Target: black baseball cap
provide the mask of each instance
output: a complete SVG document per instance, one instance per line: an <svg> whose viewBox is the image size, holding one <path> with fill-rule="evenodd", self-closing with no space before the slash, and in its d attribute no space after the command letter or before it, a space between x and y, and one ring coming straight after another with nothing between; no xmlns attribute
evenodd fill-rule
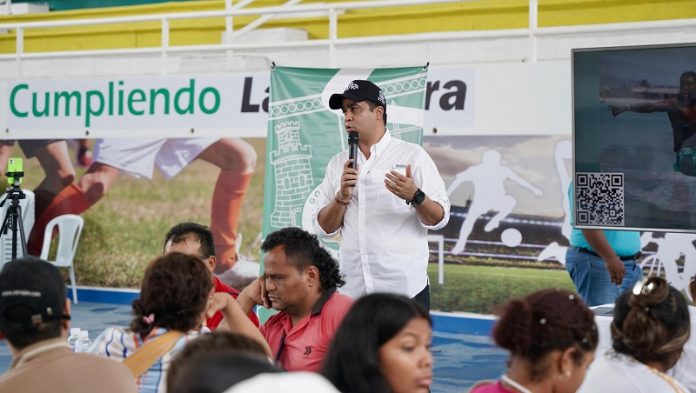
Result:
<svg viewBox="0 0 696 393"><path fill-rule="evenodd" d="M15 326L29 328L48 321L64 319L70 319L69 315L63 315L66 293L65 284L57 268L52 264L36 258L26 258L7 263L0 272L0 330L8 326Z"/></svg>
<svg viewBox="0 0 696 393"><path fill-rule="evenodd" d="M375 84L367 80L353 80L346 88L342 94L335 93L330 97L329 106L333 110L342 108L342 101L344 98L356 101L370 101L384 108L384 112L386 113L386 99L382 89Z"/></svg>

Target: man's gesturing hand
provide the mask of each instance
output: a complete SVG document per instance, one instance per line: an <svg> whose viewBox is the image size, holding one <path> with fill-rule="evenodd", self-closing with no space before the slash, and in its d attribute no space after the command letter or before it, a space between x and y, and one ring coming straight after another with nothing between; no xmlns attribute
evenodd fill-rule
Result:
<svg viewBox="0 0 696 393"><path fill-rule="evenodd" d="M406 201L410 201L414 196L418 188L412 178L411 164L406 166L406 174L403 175L393 170L387 173L386 172L385 185L388 190L398 197Z"/></svg>

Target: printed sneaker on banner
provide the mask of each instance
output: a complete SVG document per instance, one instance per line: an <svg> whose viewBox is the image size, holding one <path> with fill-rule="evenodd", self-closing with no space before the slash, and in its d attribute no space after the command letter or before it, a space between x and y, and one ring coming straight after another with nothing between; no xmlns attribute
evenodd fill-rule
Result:
<svg viewBox="0 0 696 393"><path fill-rule="evenodd" d="M218 274L218 277L227 284L241 291L243 289L254 280L259 277L260 271L260 264L255 261L247 259L238 253L238 259L233 267L222 273Z"/></svg>

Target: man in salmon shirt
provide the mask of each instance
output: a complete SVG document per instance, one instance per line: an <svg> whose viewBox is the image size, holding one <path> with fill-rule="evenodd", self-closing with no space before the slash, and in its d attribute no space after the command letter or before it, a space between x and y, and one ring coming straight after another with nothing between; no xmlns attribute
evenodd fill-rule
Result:
<svg viewBox="0 0 696 393"><path fill-rule="evenodd" d="M264 275L244 289L237 299L239 305L244 311L248 311L257 304L280 311L262 326L261 330L272 350L276 364L289 371L318 371L322 361L337 328L353 302L351 298L336 291L344 282L339 273L338 264L320 244L315 236L299 228L291 227L273 232L266 238L261 247L266 254L264 260Z"/></svg>
<svg viewBox="0 0 696 393"><path fill-rule="evenodd" d="M230 294L235 299L239 296L240 291L227 285L223 282L213 273L217 262L216 257L212 232L206 227L200 224L191 222L185 222L176 225L169 230L165 238L164 253L177 252L197 257L209 268L212 276L214 287L214 292L218 293L222 292ZM209 329L214 330L227 327L223 320L222 311L218 311L212 317L207 319L206 325ZM248 317L255 326L259 327L259 320L253 310L246 310Z"/></svg>

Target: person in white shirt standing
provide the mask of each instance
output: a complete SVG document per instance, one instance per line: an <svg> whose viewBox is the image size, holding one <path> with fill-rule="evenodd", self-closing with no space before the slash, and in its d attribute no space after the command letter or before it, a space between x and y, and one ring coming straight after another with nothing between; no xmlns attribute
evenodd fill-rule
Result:
<svg viewBox="0 0 696 393"><path fill-rule="evenodd" d="M430 299L427 271L429 253L426 231L442 229L449 220L450 204L443 181L433 161L421 146L393 138L386 127L386 99L380 87L367 80L353 80L342 94L333 94L328 104L333 109L341 109L345 116L345 128L347 132L357 132L359 137L355 169L347 151L340 152L330 160L321 186L317 210L314 214L315 232L321 236L334 236L340 232L340 267L347 283L340 291L357 299L366 293L381 292L397 293L413 298L429 311Z"/></svg>

